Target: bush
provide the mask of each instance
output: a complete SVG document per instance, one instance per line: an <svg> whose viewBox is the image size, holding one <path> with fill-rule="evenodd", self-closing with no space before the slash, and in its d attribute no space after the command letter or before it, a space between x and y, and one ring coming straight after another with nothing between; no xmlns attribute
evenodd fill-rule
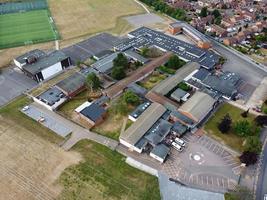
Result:
<svg viewBox="0 0 267 200"><path fill-rule="evenodd" d="M239 121L235 123L233 128L234 128L235 133L240 136L243 137L250 135L251 135L252 131L252 125L246 120L241 120L243 121Z"/></svg>
<svg viewBox="0 0 267 200"><path fill-rule="evenodd" d="M229 132L229 131L231 128L232 120L229 114L226 114L218 125L218 130L219 128L220 132L225 133Z"/></svg>
<svg viewBox="0 0 267 200"><path fill-rule="evenodd" d="M111 73L111 77L117 80L120 80L126 77L126 73L125 72L124 67L120 66L115 67L113 68Z"/></svg>
<svg viewBox="0 0 267 200"><path fill-rule="evenodd" d="M251 191L246 187L240 186L236 186L235 191L230 192L226 193L225 194L225 200L251 200L253 199L253 195Z"/></svg>
<svg viewBox="0 0 267 200"><path fill-rule="evenodd" d="M165 66L161 66L158 68L161 72L169 74L175 74L176 71L173 69L171 69Z"/></svg>
<svg viewBox="0 0 267 200"><path fill-rule="evenodd" d="M185 63L186 62L182 60L176 55L172 55L174 56L171 56L167 63L165 65L166 67L177 70L178 69L182 67Z"/></svg>
<svg viewBox="0 0 267 200"><path fill-rule="evenodd" d="M131 91L126 91L123 95L123 100L128 104L134 105L135 106L139 104L140 104L140 99L136 94Z"/></svg>
<svg viewBox="0 0 267 200"><path fill-rule="evenodd" d="M183 89L181 90L187 91L187 92L191 90L191 87L186 84L187 83L181 82L178 84L178 88Z"/></svg>
<svg viewBox="0 0 267 200"><path fill-rule="evenodd" d="M243 152L241 156L239 158L241 162L246 164L246 166L252 165L256 163L258 159L258 154L254 152L244 151L246 152Z"/></svg>
<svg viewBox="0 0 267 200"><path fill-rule="evenodd" d="M267 125L267 115L260 115L262 116L257 116L255 119L255 121L258 126L262 126Z"/></svg>
<svg viewBox="0 0 267 200"><path fill-rule="evenodd" d="M258 136L250 136L246 138L246 142L244 147L245 151L253 152L256 153L260 153L261 151L262 145L260 140Z"/></svg>

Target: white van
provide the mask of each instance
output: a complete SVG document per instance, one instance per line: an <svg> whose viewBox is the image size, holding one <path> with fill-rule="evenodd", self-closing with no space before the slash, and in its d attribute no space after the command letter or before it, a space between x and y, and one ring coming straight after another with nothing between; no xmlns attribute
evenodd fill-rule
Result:
<svg viewBox="0 0 267 200"><path fill-rule="evenodd" d="M183 147L185 147L185 142L181 139L177 137L175 138L175 142Z"/></svg>
<svg viewBox="0 0 267 200"><path fill-rule="evenodd" d="M182 147L175 142L170 143L172 144L172 145L176 150L181 152L183 150Z"/></svg>

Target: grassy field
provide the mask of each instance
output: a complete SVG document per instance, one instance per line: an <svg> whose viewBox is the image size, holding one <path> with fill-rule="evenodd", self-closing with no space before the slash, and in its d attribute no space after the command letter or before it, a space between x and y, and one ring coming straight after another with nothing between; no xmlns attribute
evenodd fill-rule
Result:
<svg viewBox="0 0 267 200"><path fill-rule="evenodd" d="M33 11L23 13L19 13L0 15L0 27L6 27L0 29L0 48L4 48L23 45L26 44L30 44L40 42L44 42L53 40L58 37L49 21L49 16L47 10L39 10Z"/></svg>
<svg viewBox="0 0 267 200"><path fill-rule="evenodd" d="M102 200L107 199L112 200L116 199L133 200L159 200L160 196L157 178L140 171L130 166L125 163L125 158L116 152L109 149L101 145L88 141L83 140L74 146L73 150L80 152L84 159L84 161L77 165L70 167L64 171L59 180L59 182L64 188L62 193L59 199L69 200L76 199L82 200L85 199L95 199Z"/></svg>
<svg viewBox="0 0 267 200"><path fill-rule="evenodd" d="M149 90L151 89L159 83L166 78L166 75L162 74L159 74L155 73L151 75L146 78L142 81L138 83L141 86Z"/></svg>
<svg viewBox="0 0 267 200"><path fill-rule="evenodd" d="M129 26L125 21L118 21L124 16L132 15L145 12L142 8L132 0L77 0L73 1L65 0L49 0L49 6L53 17L61 35L63 39L68 39L88 35L100 32L109 30L116 29L114 32L120 33ZM118 23L119 27L115 27Z"/></svg>
<svg viewBox="0 0 267 200"><path fill-rule="evenodd" d="M218 130L217 125L228 112L232 119L232 124L240 120L244 120L245 119L250 122L253 122L254 118L254 116L250 114L249 114L248 118L243 118L241 115L244 111L231 105L226 103L218 109L218 110L205 125L205 129L209 135L220 141L225 144L234 149L240 152L243 151L243 143L245 139L237 135L232 131L234 130L230 130L230 132L226 134L223 134Z"/></svg>
<svg viewBox="0 0 267 200"><path fill-rule="evenodd" d="M62 138L60 138L54 133L39 124L20 112L19 109L32 101L25 97L21 97L16 100L5 107L0 109L0 144L1 148L0 155L0 187L1 199L22 199L35 200L37 195L41 199L47 199L56 198L61 192L62 187L54 184L66 167L79 163L81 159L80 153L74 152L65 152L56 144L62 142Z"/></svg>

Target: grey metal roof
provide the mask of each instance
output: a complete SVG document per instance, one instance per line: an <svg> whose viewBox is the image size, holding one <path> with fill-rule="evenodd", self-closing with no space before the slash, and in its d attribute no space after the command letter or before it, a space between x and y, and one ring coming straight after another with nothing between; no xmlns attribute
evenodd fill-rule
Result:
<svg viewBox="0 0 267 200"><path fill-rule="evenodd" d="M180 99L184 97L184 96L188 93L183 90L179 88L178 88L171 94L171 98L176 99L174 100L180 101Z"/></svg>
<svg viewBox="0 0 267 200"><path fill-rule="evenodd" d="M183 125L183 124L179 122L175 122L172 127L172 130L179 134L179 135L183 135L187 130L187 127Z"/></svg>
<svg viewBox="0 0 267 200"><path fill-rule="evenodd" d="M53 52L44 56L37 58L37 60L35 63L29 64L24 65L22 68L27 71L34 75L43 70L59 62L68 58L62 51L53 51Z"/></svg>
<svg viewBox="0 0 267 200"><path fill-rule="evenodd" d="M172 110L171 115L177 118L186 124L191 125L195 124L195 121L185 115L184 116L181 112L177 111L173 111Z"/></svg>
<svg viewBox="0 0 267 200"><path fill-rule="evenodd" d="M205 93L197 91L189 100L182 105L179 109L180 112L184 113L197 122L203 119L207 114L213 107L213 106L216 101L216 100L212 98L212 97Z"/></svg>
<svg viewBox="0 0 267 200"><path fill-rule="evenodd" d="M163 141L163 140L167 135L170 132L172 125L171 123L165 120L161 119L156 123L155 123L145 135L144 137L148 140L149 143L153 145L156 145Z"/></svg>
<svg viewBox="0 0 267 200"><path fill-rule="evenodd" d="M91 105L85 108L81 111L80 112L81 114L85 116L91 120L95 122L100 118L102 117L102 115L107 111L104 108L94 103L91 104Z"/></svg>
<svg viewBox="0 0 267 200"><path fill-rule="evenodd" d="M81 68L80 73L86 77L90 74L93 73L98 74L98 70L97 72L94 68L91 67L86 68L82 69Z"/></svg>
<svg viewBox="0 0 267 200"><path fill-rule="evenodd" d="M114 52L110 50L104 50L94 55L93 57L97 59L98 60L102 59L107 56L108 56Z"/></svg>
<svg viewBox="0 0 267 200"><path fill-rule="evenodd" d="M16 59L15 57L15 60L22 64L25 63L26 63L26 59L29 57L34 56L36 58L44 57L46 54L44 51L37 49L30 51L22 55L17 57Z"/></svg>
<svg viewBox="0 0 267 200"><path fill-rule="evenodd" d="M85 76L77 72L63 80L56 84L57 87L63 91L70 94L76 91L85 85L85 80L86 80Z"/></svg>
<svg viewBox="0 0 267 200"><path fill-rule="evenodd" d="M127 130L120 135L120 139L124 140L125 141L132 145L135 145L144 135L153 125L164 113L166 110L167 109L160 104L156 103L152 103L145 112L143 112L134 124L130 126Z"/></svg>
<svg viewBox="0 0 267 200"><path fill-rule="evenodd" d="M177 70L175 74L164 80L159 84L155 86L152 90L153 91L159 94L165 95L167 94L182 81L195 70L199 68L200 65L198 63L194 62L189 62L181 68Z"/></svg>
<svg viewBox="0 0 267 200"><path fill-rule="evenodd" d="M209 72L208 70L204 68L200 68L193 76L193 78L197 79L198 80L202 81L210 74L210 70Z"/></svg>
<svg viewBox="0 0 267 200"><path fill-rule="evenodd" d="M132 58L134 60L136 60L144 64L148 62L150 60L146 58L137 53L133 50L126 50L124 53L126 56Z"/></svg>
<svg viewBox="0 0 267 200"><path fill-rule="evenodd" d="M36 98L51 106L55 104L57 102L62 98L66 96L62 93L62 91L55 87L53 87L49 89L38 96Z"/></svg>
<svg viewBox="0 0 267 200"><path fill-rule="evenodd" d="M165 50L166 51L170 51L174 53L181 58L188 61L198 62L204 67L208 69L212 69L219 60L219 55L209 51L202 49L173 37L167 35L161 32L156 31L145 27L141 27L129 33L128 35L130 39L122 42L118 45L114 48L120 51L124 51L131 48L135 48L139 49L145 46L155 46Z"/></svg>
<svg viewBox="0 0 267 200"><path fill-rule="evenodd" d="M101 106L108 102L110 99L108 96L101 96L101 97L95 100L94 103L100 106Z"/></svg>
<svg viewBox="0 0 267 200"><path fill-rule="evenodd" d="M144 96L146 95L148 91L143 87L135 83L132 83L127 86L128 88L128 90L130 90L137 94Z"/></svg>
<svg viewBox="0 0 267 200"><path fill-rule="evenodd" d="M163 144L158 144L160 145L156 145L152 150L151 153L163 159L164 160L167 156L170 151L170 148Z"/></svg>
<svg viewBox="0 0 267 200"><path fill-rule="evenodd" d="M162 199L163 200L224 200L224 194L211 192L203 190L198 189L194 189L192 188L179 185L174 182L170 181L169 179L166 175L159 171L158 175L160 191Z"/></svg>
<svg viewBox="0 0 267 200"><path fill-rule="evenodd" d="M98 61L93 64L92 65L93 68L102 73L106 73L110 72L110 71L113 67L113 60L118 57L116 56L120 53L119 52L115 52L117 53L114 53Z"/></svg>

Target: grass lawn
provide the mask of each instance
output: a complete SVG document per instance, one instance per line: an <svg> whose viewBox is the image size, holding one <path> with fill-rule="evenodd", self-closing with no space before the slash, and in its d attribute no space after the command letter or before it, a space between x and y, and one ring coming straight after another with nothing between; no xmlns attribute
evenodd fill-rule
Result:
<svg viewBox="0 0 267 200"><path fill-rule="evenodd" d="M50 130L43 126L42 126L37 122L23 114L23 113L19 110L30 103L32 101L25 96L21 96L23 97L19 97L15 100L6 106L0 109L0 116L4 118L5 119L10 120L14 122L19 126L21 126L33 133L40 136L45 139L53 143L59 143L64 139L62 138L61 138L56 134Z"/></svg>
<svg viewBox="0 0 267 200"><path fill-rule="evenodd" d="M0 15L0 49L5 48L24 45L25 44L29 44L41 42L45 42L53 40L59 37L54 31L53 27L49 20L48 10L37 10L33 11L21 13L16 13L10 14Z"/></svg>
<svg viewBox="0 0 267 200"><path fill-rule="evenodd" d="M137 14L144 13L144 9L135 2L131 0L77 0L73 1L67 0L48 0L49 6L53 17L61 35L64 40L78 37L82 36L86 36L100 32L109 30L110 32L113 28L117 29L113 31L119 34L119 33L129 28L129 24L123 21L119 21L122 17ZM116 25L120 26L116 28Z"/></svg>
<svg viewBox="0 0 267 200"><path fill-rule="evenodd" d="M215 114L210 119L205 125L205 129L209 135L220 141L225 144L234 149L240 152L243 151L243 143L245 139L237 135L232 131L234 130L230 130L230 132L226 134L223 134L218 130L217 125L228 112L232 119L232 124L240 120L246 120L250 122L254 122L254 116L250 114L247 118L243 118L240 114L244 112L244 111L229 104L225 103L225 104L221 106Z"/></svg>
<svg viewBox="0 0 267 200"><path fill-rule="evenodd" d="M154 73L153 74L149 76L142 81L138 83L141 86L149 90L151 89L167 77L165 76L167 75Z"/></svg>
<svg viewBox="0 0 267 200"><path fill-rule="evenodd" d="M97 200L112 199L143 200L159 200L160 198L159 188L157 178L147 174L132 167L125 163L125 158L116 152L109 149L108 148L93 142L83 140L74 146L73 150L80 152L84 159L80 164L67 168L61 175L59 182L63 187L63 191L59 199L69 200L76 199L99 199Z"/></svg>

